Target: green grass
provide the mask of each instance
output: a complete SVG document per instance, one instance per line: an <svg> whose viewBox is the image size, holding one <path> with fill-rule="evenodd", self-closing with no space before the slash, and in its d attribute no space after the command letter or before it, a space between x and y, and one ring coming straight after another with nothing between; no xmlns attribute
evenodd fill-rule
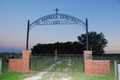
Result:
<svg viewBox="0 0 120 80"><path fill-rule="evenodd" d="M45 80L50 79L50 76L53 80L57 80L55 79L60 80L63 78L61 77L67 78L71 77L73 79L71 80L118 80L116 79L115 79L114 74L114 61L110 61L110 75L88 75L84 74L82 69L83 67L82 63L83 59L81 58L74 57L70 58L72 59L72 65L68 68L71 68L73 70L69 72L65 72L64 70L67 66L67 61L63 61L61 64L57 64L57 68L60 68L60 71L54 72L49 72L43 76L41 80ZM55 68L56 67L53 67L53 71Z"/></svg>
<svg viewBox="0 0 120 80"><path fill-rule="evenodd" d="M55 58L50 58L50 57L43 59L45 58L41 59L38 57L36 57L36 68L35 65L35 59L32 59L31 62L31 70L34 71L39 71L49 67L51 65L55 62L54 59Z"/></svg>
<svg viewBox="0 0 120 80"><path fill-rule="evenodd" d="M54 64L55 62L55 58L53 57L54 58L50 57L44 58L44 56L40 57L43 58L41 60L39 56L38 58L37 56L36 59L32 59L31 62L31 70L34 71L42 71L47 68L51 66L50 65ZM65 57L61 58L57 58L57 61L59 61L65 58ZM35 60L36 62L36 68L35 65ZM52 70L55 71L55 70L56 69Z"/></svg>
<svg viewBox="0 0 120 80"><path fill-rule="evenodd" d="M70 76L68 72L48 72L47 74L43 75L42 79L39 80L61 80L62 80L63 76L65 78L71 77ZM53 79L51 79L51 78L52 78Z"/></svg>
<svg viewBox="0 0 120 80"><path fill-rule="evenodd" d="M110 75L85 75L84 73L76 72L72 73L70 76L74 78L73 80L118 80L114 78L114 62L112 60L110 63Z"/></svg>
<svg viewBox="0 0 120 80"><path fill-rule="evenodd" d="M23 80L23 79L34 75L38 73L36 72L27 72L21 73L23 72L9 72L8 69L8 64L6 62L7 59L4 57L2 59L2 74L0 76L0 80Z"/></svg>
<svg viewBox="0 0 120 80"><path fill-rule="evenodd" d="M66 70L64 70L67 66L67 62L66 61L62 61L62 63L58 64L57 64L56 68L57 66L56 71L59 72L64 72ZM49 71L51 72L55 72L55 66Z"/></svg>
<svg viewBox="0 0 120 80"><path fill-rule="evenodd" d="M51 78L50 77L54 78L58 80L61 80L62 77L68 78L69 77L73 78L71 79L74 80L118 80L114 78L114 61L110 61L110 75L88 75L84 74L82 69L83 67L82 62L83 60L81 56L81 58L75 57L67 57L68 60L68 58L71 58L72 60L72 65L68 67L71 68L72 71L68 72L65 72L64 69L69 66L67 66L67 61L63 61L61 64L57 64L57 68L60 69L58 72L55 72L55 68L54 66L52 70L51 68L51 71L44 75L43 74L42 80L46 80ZM23 80L25 78L36 75L38 72L44 69L49 67L50 65L54 64L55 60L54 62L55 59L50 57L46 58L42 60L43 59L39 59L39 57L35 60L37 60L37 64L36 62L37 65L35 69L34 60L32 60L32 66L31 64L32 70L31 72L23 72L25 73L19 72L8 72L8 64L4 63L6 62L6 58L4 57L1 59L3 60L2 63L2 75L0 75L0 80ZM60 57L58 57L57 61L59 61L65 59L66 59L66 58L66 57L58 58ZM120 62L119 63L120 65ZM52 75L54 76L51 76Z"/></svg>
<svg viewBox="0 0 120 80"><path fill-rule="evenodd" d="M75 72L81 72L82 74L83 70L83 58L81 56L80 58L76 57L72 57L72 64L71 68L72 66L72 71Z"/></svg>

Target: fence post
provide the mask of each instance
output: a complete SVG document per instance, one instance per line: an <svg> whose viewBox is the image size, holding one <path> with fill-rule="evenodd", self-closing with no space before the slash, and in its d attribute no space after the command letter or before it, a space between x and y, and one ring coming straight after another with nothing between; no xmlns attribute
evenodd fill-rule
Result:
<svg viewBox="0 0 120 80"><path fill-rule="evenodd" d="M118 64L118 80L120 80L120 64Z"/></svg>
<svg viewBox="0 0 120 80"><path fill-rule="evenodd" d="M56 69L57 65L57 50L55 50L55 72L57 68Z"/></svg>
<svg viewBox="0 0 120 80"><path fill-rule="evenodd" d="M36 67L36 55L35 57L35 69Z"/></svg>
<svg viewBox="0 0 120 80"><path fill-rule="evenodd" d="M2 68L2 57L0 60L0 74L1 76Z"/></svg>
<svg viewBox="0 0 120 80"><path fill-rule="evenodd" d="M114 61L114 71L115 77L117 80L117 63L118 62Z"/></svg>
<svg viewBox="0 0 120 80"><path fill-rule="evenodd" d="M31 56L30 54L29 61L29 68L31 71Z"/></svg>

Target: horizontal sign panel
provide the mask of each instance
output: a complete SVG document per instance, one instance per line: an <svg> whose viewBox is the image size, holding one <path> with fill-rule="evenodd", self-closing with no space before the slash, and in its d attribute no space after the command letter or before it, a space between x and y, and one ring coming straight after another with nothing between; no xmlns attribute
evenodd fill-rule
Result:
<svg viewBox="0 0 120 80"><path fill-rule="evenodd" d="M85 59L91 59L91 54L85 54Z"/></svg>

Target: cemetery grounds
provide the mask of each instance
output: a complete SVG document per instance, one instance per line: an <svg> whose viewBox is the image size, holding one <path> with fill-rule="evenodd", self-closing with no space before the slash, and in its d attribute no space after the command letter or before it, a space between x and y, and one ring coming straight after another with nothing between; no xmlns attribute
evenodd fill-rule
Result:
<svg viewBox="0 0 120 80"><path fill-rule="evenodd" d="M118 56L114 56L114 58L112 57L106 56L108 57L100 57L102 56L97 57L93 57L93 60L110 60L110 75L88 75L84 74L82 69L83 67L83 65L81 61L82 60L84 59L81 56L80 58L76 57L69 57L65 58L67 57L59 58L57 60L57 68L55 72L55 67L54 62L55 64L55 58L49 57L45 57L40 59L40 57L38 56L36 56L36 60L34 57L31 61L31 72L12 72L8 71L8 65L10 64L6 63L7 59L5 55L2 58L2 74L0 76L0 80L28 80L26 79L30 78L33 80L36 80L31 78L33 78L32 76L36 76L40 78L38 80L118 80L116 79L115 79L114 74L114 60L117 60L117 63L120 64L120 58ZM36 66L35 63L35 59L36 61Z"/></svg>

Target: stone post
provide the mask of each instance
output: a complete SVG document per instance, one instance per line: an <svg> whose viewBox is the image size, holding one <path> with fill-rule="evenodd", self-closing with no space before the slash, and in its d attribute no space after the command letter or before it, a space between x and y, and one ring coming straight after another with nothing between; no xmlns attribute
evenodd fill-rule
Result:
<svg viewBox="0 0 120 80"><path fill-rule="evenodd" d="M0 74L1 76L2 68L2 57L0 60Z"/></svg>
<svg viewBox="0 0 120 80"><path fill-rule="evenodd" d="M92 74L92 51L84 51L84 74Z"/></svg>
<svg viewBox="0 0 120 80"><path fill-rule="evenodd" d="M120 64L118 64L118 80L120 80Z"/></svg>

